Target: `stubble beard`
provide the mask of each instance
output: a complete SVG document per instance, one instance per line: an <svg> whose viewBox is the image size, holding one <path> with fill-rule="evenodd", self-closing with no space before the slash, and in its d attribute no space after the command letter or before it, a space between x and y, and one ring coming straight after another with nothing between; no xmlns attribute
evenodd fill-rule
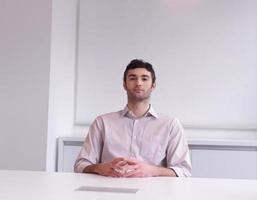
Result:
<svg viewBox="0 0 257 200"><path fill-rule="evenodd" d="M128 100L132 102L142 102L146 100L149 100L151 96L151 92L147 93L143 95L139 95L128 93L127 92L128 98Z"/></svg>

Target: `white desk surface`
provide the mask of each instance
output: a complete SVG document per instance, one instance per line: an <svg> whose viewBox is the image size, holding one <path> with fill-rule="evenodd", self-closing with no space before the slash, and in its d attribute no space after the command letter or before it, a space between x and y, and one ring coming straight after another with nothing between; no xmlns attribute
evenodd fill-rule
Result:
<svg viewBox="0 0 257 200"><path fill-rule="evenodd" d="M42 172L22 171L0 170L0 199L3 200L116 200L120 199L129 200L153 200L160 199L183 200L257 200L257 180L243 180L227 179L181 178L164 177L144 178L112 178L89 174L61 173ZM111 188L109 187L121 188L140 189L135 193L101 192L89 191L77 191L75 190L82 186L100 187Z"/></svg>

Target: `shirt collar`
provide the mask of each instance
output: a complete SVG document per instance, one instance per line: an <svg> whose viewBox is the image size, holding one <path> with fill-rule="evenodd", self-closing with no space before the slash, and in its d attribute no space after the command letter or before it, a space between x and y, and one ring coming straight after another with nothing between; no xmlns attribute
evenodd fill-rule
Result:
<svg viewBox="0 0 257 200"><path fill-rule="evenodd" d="M149 109L145 115L144 117L149 116L153 116L154 118L158 118L158 114L157 113L154 109L152 105L150 103L150 108ZM130 113L130 111L127 105L126 105L124 109L123 109L121 113L123 117L124 116L131 116Z"/></svg>

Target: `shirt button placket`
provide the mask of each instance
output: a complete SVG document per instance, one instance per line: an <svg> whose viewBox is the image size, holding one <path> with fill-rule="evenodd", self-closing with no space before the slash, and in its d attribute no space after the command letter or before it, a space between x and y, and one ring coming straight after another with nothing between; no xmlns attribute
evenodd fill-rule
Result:
<svg viewBox="0 0 257 200"><path fill-rule="evenodd" d="M133 122L133 126L132 130L131 141L130 156L131 159L135 159L136 157L135 150L134 146L136 138L136 133L135 133L137 121L136 118Z"/></svg>

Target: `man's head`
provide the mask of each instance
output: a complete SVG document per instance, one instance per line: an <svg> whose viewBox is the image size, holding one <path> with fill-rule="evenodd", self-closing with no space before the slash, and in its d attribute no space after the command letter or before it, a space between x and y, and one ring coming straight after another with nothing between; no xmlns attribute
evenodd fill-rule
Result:
<svg viewBox="0 0 257 200"><path fill-rule="evenodd" d="M128 73L129 70L139 68L143 68L150 72L151 74L152 84L155 84L156 79L155 72L151 64L142 60L135 59L131 61L127 66L124 72L123 79L123 80L125 84Z"/></svg>
<svg viewBox="0 0 257 200"><path fill-rule="evenodd" d="M155 77L155 73L151 64L143 61L141 60L132 60L128 65L124 73L123 82L123 86L124 88L127 92L128 97L128 101L138 102L140 101L149 100L151 95L151 93L155 88L156 83L155 82L156 78Z"/></svg>

